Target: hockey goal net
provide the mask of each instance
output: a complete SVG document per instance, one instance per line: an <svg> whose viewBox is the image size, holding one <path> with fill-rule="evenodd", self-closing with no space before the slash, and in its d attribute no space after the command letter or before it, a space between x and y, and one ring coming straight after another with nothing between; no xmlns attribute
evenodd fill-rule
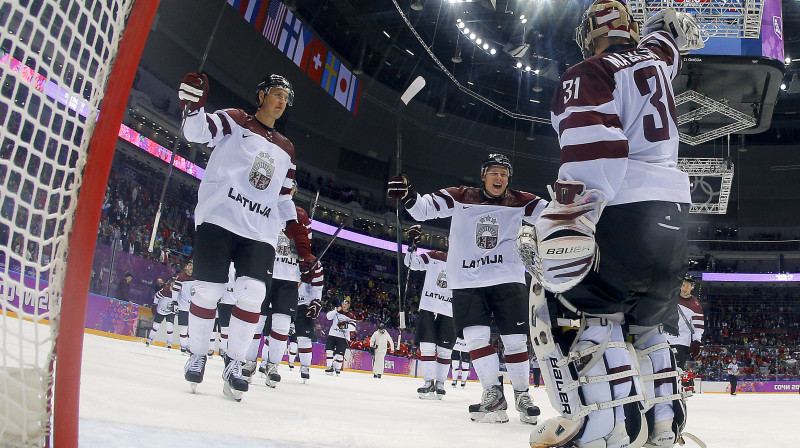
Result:
<svg viewBox="0 0 800 448"><path fill-rule="evenodd" d="M91 263L102 197L105 190L115 139L99 138L110 127L112 138L116 135L126 102L135 69L158 2L150 0L128 0L13 0L0 2L0 214L0 446L51 446L51 427L56 426L56 446L76 446L80 361L89 272L81 266ZM141 42L126 49L136 33ZM67 428L61 441L57 439L62 425ZM74 398L61 400L61 391Z"/></svg>

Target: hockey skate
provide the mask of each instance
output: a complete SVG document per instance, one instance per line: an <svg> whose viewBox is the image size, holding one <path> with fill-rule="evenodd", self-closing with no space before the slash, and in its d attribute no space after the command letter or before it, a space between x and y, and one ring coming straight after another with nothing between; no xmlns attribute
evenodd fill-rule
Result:
<svg viewBox="0 0 800 448"><path fill-rule="evenodd" d="M481 402L477 404L470 405L469 410L472 421L483 423L505 423L509 420L506 412L507 408L507 403L504 395L502 383L483 391Z"/></svg>
<svg viewBox="0 0 800 448"><path fill-rule="evenodd" d="M224 349L220 348L218 351L219 356L224 359L226 354Z"/></svg>
<svg viewBox="0 0 800 448"><path fill-rule="evenodd" d="M325 370L325 374L330 376L334 375L334 369L333 367L329 367L329 368Z"/></svg>
<svg viewBox="0 0 800 448"><path fill-rule="evenodd" d="M166 347L169 351L172 347L171 344L167 343L166 346Z"/></svg>
<svg viewBox="0 0 800 448"><path fill-rule="evenodd" d="M145 340L145 343L148 348L151 345L152 339L149 338Z"/></svg>
<svg viewBox="0 0 800 448"><path fill-rule="evenodd" d="M335 370L335 373L337 377L341 374L341 370Z"/></svg>
<svg viewBox="0 0 800 448"><path fill-rule="evenodd" d="M209 350L207 355L209 358L213 357L214 353L214 350Z"/></svg>
<svg viewBox="0 0 800 448"><path fill-rule="evenodd" d="M267 366L268 362L264 360L262 360L261 363L259 363L258 371L264 376L266 376L267 372Z"/></svg>
<svg viewBox="0 0 800 448"><path fill-rule="evenodd" d="M461 383L461 388L464 389L466 385L466 382L465 381Z"/></svg>
<svg viewBox="0 0 800 448"><path fill-rule="evenodd" d="M426 381L424 385L417 389L418 394L420 399L436 399L437 392L436 387L434 381Z"/></svg>
<svg viewBox="0 0 800 448"><path fill-rule="evenodd" d="M524 423L535 424L537 423L537 418L540 414L540 409L534 405L533 401L527 391L518 391L514 390L515 402L515 406L519 413L520 420Z"/></svg>
<svg viewBox="0 0 800 448"><path fill-rule="evenodd" d="M304 384L310 379L310 368L307 366L301 366L300 368L300 372L301 378Z"/></svg>
<svg viewBox="0 0 800 448"><path fill-rule="evenodd" d="M459 383L457 381L453 381L452 383L452 387L455 388L457 387L457 383Z"/></svg>
<svg viewBox="0 0 800 448"><path fill-rule="evenodd" d="M444 382L438 382L437 380L436 385L436 398L441 401L446 393L446 391L444 386Z"/></svg>
<svg viewBox="0 0 800 448"><path fill-rule="evenodd" d="M266 385L271 388L276 388L277 383L281 381L281 377L278 371L278 365L273 363L268 363L267 368L266 381Z"/></svg>
<svg viewBox="0 0 800 448"><path fill-rule="evenodd" d="M246 379L248 383L252 383L252 377L256 369L257 363L256 361L246 361L242 367L242 376Z"/></svg>
<svg viewBox="0 0 800 448"><path fill-rule="evenodd" d="M184 370L185 374L185 378L190 384L193 393L195 392L197 385L203 381L206 359L206 355L199 355L191 354L189 359L185 365Z"/></svg>
<svg viewBox="0 0 800 448"><path fill-rule="evenodd" d="M186 347L181 346L181 350L180 348L181 354L183 354L189 356L191 356L192 355L188 348Z"/></svg>
<svg viewBox="0 0 800 448"><path fill-rule="evenodd" d="M226 365L222 376L224 381L223 390L224 395L237 401L237 402L241 401L244 392L248 391L249 387L249 383L247 381L242 375L242 364L240 361L234 360L226 356L225 361Z"/></svg>

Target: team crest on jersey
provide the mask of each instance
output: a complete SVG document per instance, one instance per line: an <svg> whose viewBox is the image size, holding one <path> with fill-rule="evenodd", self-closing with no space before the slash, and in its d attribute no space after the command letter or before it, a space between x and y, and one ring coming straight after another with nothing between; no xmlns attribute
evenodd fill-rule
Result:
<svg viewBox="0 0 800 448"><path fill-rule="evenodd" d="M294 255L294 253L291 240L281 231L278 236L277 247L276 251L277 255L286 257Z"/></svg>
<svg viewBox="0 0 800 448"><path fill-rule="evenodd" d="M498 244L499 228L497 219L490 216L485 216L478 221L476 228L476 245L480 248L487 250L495 248Z"/></svg>
<svg viewBox="0 0 800 448"><path fill-rule="evenodd" d="M437 279L436 283L439 288L446 289L447 285L446 270L443 269L438 276Z"/></svg>
<svg viewBox="0 0 800 448"><path fill-rule="evenodd" d="M249 181L252 186L259 190L264 190L269 186L275 170L274 159L267 153L261 153L257 156L256 156L249 174Z"/></svg>

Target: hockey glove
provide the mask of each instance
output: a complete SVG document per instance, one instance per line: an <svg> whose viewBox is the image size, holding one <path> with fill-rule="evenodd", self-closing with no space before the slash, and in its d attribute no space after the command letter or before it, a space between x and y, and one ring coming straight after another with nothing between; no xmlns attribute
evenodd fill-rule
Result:
<svg viewBox="0 0 800 448"><path fill-rule="evenodd" d="M318 299L313 299L307 307L306 313L306 317L313 318L318 317L320 313L322 308L322 302Z"/></svg>
<svg viewBox="0 0 800 448"><path fill-rule="evenodd" d="M205 74L189 73L183 79L179 88L180 109L185 109L188 103L189 108L189 112L196 112L205 105L208 91L208 80Z"/></svg>
<svg viewBox="0 0 800 448"><path fill-rule="evenodd" d="M673 8L668 8L658 12L649 18L643 25L643 35L645 36L655 31L666 31L675 39L678 49L681 54L686 54L692 50L702 49L705 45L700 29L694 18L691 14L684 12L676 12Z"/></svg>
<svg viewBox="0 0 800 448"><path fill-rule="evenodd" d="M302 283L312 284L315 278L320 278L323 274L323 269L321 263L316 263L316 266L311 270L307 272L301 272L301 276L300 278Z"/></svg>
<svg viewBox="0 0 800 448"><path fill-rule="evenodd" d="M300 269L301 273L307 273L314 264L316 257L310 252L310 241L308 237L308 230L296 221L288 222L284 231L285 236L293 241L300 261Z"/></svg>
<svg viewBox="0 0 800 448"><path fill-rule="evenodd" d="M407 208L413 205L413 204L416 199L416 194L414 189L410 182L409 178L405 175L401 174L401 175L390 177L387 184L387 194L389 198L400 202Z"/></svg>
<svg viewBox="0 0 800 448"><path fill-rule="evenodd" d="M415 225L410 227L407 233L408 234L409 246L416 247L420 241L422 234L420 225Z"/></svg>
<svg viewBox="0 0 800 448"><path fill-rule="evenodd" d="M523 226L517 233L517 249L521 259L531 273L544 288L554 293L560 293L568 290L576 285L585 277L596 260L595 226L606 203L604 196L597 190L585 190L585 186L582 182L557 180L553 188L548 186L552 200L543 211L534 226Z"/></svg>
<svg viewBox="0 0 800 448"><path fill-rule="evenodd" d="M701 343L697 341L692 341L689 349L689 353L692 359L697 359L700 353L700 351L702 347Z"/></svg>

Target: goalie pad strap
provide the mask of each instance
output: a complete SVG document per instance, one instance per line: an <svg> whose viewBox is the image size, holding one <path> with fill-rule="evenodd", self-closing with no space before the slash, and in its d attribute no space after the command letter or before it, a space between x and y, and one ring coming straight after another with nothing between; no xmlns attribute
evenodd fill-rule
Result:
<svg viewBox="0 0 800 448"><path fill-rule="evenodd" d="M684 400L684 395L680 394L673 394L661 397L656 397L649 399L645 401L648 407L654 404L666 402L676 400Z"/></svg>
<svg viewBox="0 0 800 448"><path fill-rule="evenodd" d="M648 348L644 349L636 349L636 353L638 354L638 358L643 358L651 353L664 348L670 349L670 346L668 342L663 342L665 343L660 343Z"/></svg>
<svg viewBox="0 0 800 448"><path fill-rule="evenodd" d="M636 402L644 401L644 395L638 394L623 398L589 405L584 405L583 410L577 414L571 417L573 421L586 416L593 412L600 410L607 409L626 404Z"/></svg>

